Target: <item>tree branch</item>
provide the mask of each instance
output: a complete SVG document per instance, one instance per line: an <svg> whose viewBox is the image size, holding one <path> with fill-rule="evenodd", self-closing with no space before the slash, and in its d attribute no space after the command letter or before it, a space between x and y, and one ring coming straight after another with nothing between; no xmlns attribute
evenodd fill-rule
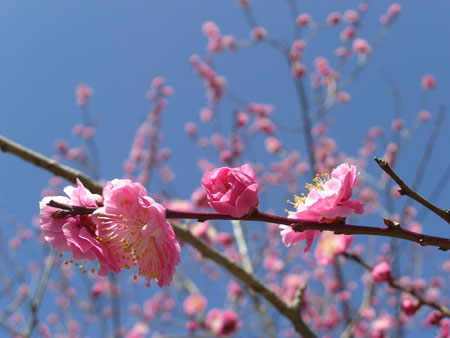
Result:
<svg viewBox="0 0 450 338"><path fill-rule="evenodd" d="M433 212L444 220L448 223L450 223L450 210L448 209L443 210L438 207L422 196L416 192L405 183L394 171L388 163L385 158L379 158L375 157L374 159L382 170L392 178L400 187L398 191L402 195L408 196L424 206L425 207Z"/></svg>

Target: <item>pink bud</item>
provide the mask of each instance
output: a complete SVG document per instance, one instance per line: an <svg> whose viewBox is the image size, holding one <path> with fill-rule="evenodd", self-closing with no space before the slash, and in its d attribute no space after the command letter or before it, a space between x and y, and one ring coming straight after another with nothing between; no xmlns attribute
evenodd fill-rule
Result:
<svg viewBox="0 0 450 338"><path fill-rule="evenodd" d="M204 108L200 110L200 119L205 123L211 121L213 115L213 111L211 109L207 108Z"/></svg>
<svg viewBox="0 0 450 338"><path fill-rule="evenodd" d="M184 128L186 133L187 133L189 137L195 138L197 135L197 129L196 125L192 122L189 122L185 124Z"/></svg>
<svg viewBox="0 0 450 338"><path fill-rule="evenodd" d="M427 74L423 76L421 83L423 89L428 90L434 89L436 85L436 80L433 74Z"/></svg>
<svg viewBox="0 0 450 338"><path fill-rule="evenodd" d="M399 3L394 3L390 5L387 11L389 15L393 16L397 16L400 12L402 7L401 6Z"/></svg>
<svg viewBox="0 0 450 338"><path fill-rule="evenodd" d="M248 164L235 168L226 168L228 167L218 168L205 174L202 179L202 184L207 193L210 206L218 212L240 218L249 213L257 207L258 203L258 185L255 181L255 175L252 168Z"/></svg>
<svg viewBox="0 0 450 338"><path fill-rule="evenodd" d="M265 39L267 36L267 32L265 28L258 26L259 27L254 27L251 32L251 37L252 39L257 41Z"/></svg>
<svg viewBox="0 0 450 338"><path fill-rule="evenodd" d="M270 153L273 154L280 152L282 149L282 143L276 137L270 136L266 138L265 143L266 150Z"/></svg>
<svg viewBox="0 0 450 338"><path fill-rule="evenodd" d="M242 128L247 125L248 121L248 117L246 113L242 112L239 112L236 117L236 125L238 128Z"/></svg>
<svg viewBox="0 0 450 338"><path fill-rule="evenodd" d="M292 66L291 71L293 76L298 79L303 78L306 73L306 68L303 64L299 62L295 62Z"/></svg>
<svg viewBox="0 0 450 338"><path fill-rule="evenodd" d="M420 307L420 303L418 301L409 299L407 299L402 302L402 309L407 316L411 316L415 314L415 313L418 309Z"/></svg>
<svg viewBox="0 0 450 338"><path fill-rule="evenodd" d="M337 25L341 23L342 17L340 13L336 12L333 12L329 14L326 21L329 25Z"/></svg>
<svg viewBox="0 0 450 338"><path fill-rule="evenodd" d="M347 22L351 23L355 23L359 18L359 13L357 11L353 10L348 10L344 13L344 17Z"/></svg>
<svg viewBox="0 0 450 338"><path fill-rule="evenodd" d="M375 282L380 283L387 281L389 281L392 279L391 274L391 268L389 264L387 262L383 261L375 266L372 271L372 276Z"/></svg>
<svg viewBox="0 0 450 338"><path fill-rule="evenodd" d="M403 129L404 127L404 121L401 119L397 119L393 121L392 122L391 126L393 130L398 132L399 131Z"/></svg>
<svg viewBox="0 0 450 338"><path fill-rule="evenodd" d="M353 50L357 53L365 54L369 54L372 52L372 48L371 47L365 39L359 38L357 39L355 39L353 43Z"/></svg>
<svg viewBox="0 0 450 338"><path fill-rule="evenodd" d="M299 26L308 26L311 22L311 16L309 14L305 13L301 13L297 18L296 20L296 24Z"/></svg>
<svg viewBox="0 0 450 338"><path fill-rule="evenodd" d="M419 119L424 122L428 122L431 118L432 117L430 112L425 110L424 110L419 113Z"/></svg>

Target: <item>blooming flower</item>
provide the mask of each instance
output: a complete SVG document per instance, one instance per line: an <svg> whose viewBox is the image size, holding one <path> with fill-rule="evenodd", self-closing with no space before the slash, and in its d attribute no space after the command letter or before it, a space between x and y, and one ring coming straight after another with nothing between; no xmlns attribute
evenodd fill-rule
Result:
<svg viewBox="0 0 450 338"><path fill-rule="evenodd" d="M258 204L258 184L255 183L255 175L252 168L246 164L240 167L234 168L225 167L214 169L213 171L205 173L201 182L203 186L206 190L209 204L212 208L218 212L233 216L239 218L248 214L254 210Z"/></svg>
<svg viewBox="0 0 450 338"><path fill-rule="evenodd" d="M299 220L324 223L331 223L341 221L354 213L363 214L363 205L358 201L350 199L352 195L352 191L358 175L355 166L344 163L332 171L331 176L324 174L320 177L318 174L313 180L314 184L305 184L310 194L300 197L295 195L295 202L296 212L290 212L288 217ZM282 240L285 245L288 246L305 239L306 243L305 252L309 251L315 235L319 234L319 230L308 230L301 232L295 232L289 225L280 225Z"/></svg>
<svg viewBox="0 0 450 338"><path fill-rule="evenodd" d="M54 250L65 252L71 252L75 260L93 260L98 259L100 267L99 275L107 275L109 271L119 272L120 268L115 264L109 251L105 245L96 239L95 230L95 226L91 219L91 215L81 215L58 217L57 212L61 210L47 205L52 200L56 202L72 206L98 207L96 201L101 200L101 196L91 193L77 178L77 187L68 186L63 189L68 197L62 196L49 196L42 199L40 203L40 221L41 227L45 240L50 243ZM83 264L78 267L83 268ZM83 269L83 274L87 271ZM94 272L95 268L90 270Z"/></svg>
<svg viewBox="0 0 450 338"><path fill-rule="evenodd" d="M237 314L233 310L229 310L211 309L208 313L206 319L206 326L216 335L220 337L233 334L239 327L241 323L239 319Z"/></svg>
<svg viewBox="0 0 450 338"><path fill-rule="evenodd" d="M199 294L192 294L186 298L183 304L183 308L185 313L190 316L191 316L204 311L206 307L207 303L207 301L205 297Z"/></svg>
<svg viewBox="0 0 450 338"><path fill-rule="evenodd" d="M103 190L104 207L96 210L92 218L97 227L96 233L100 241L105 244L111 251L116 264L122 268L129 269L136 267L138 275L144 276L147 281L146 285L150 287L150 279L156 278L159 286L169 285L172 280L176 265L180 262L180 248L172 228L166 220L164 207L148 196L146 190L141 184L125 179L116 179L107 183Z"/></svg>
<svg viewBox="0 0 450 338"><path fill-rule="evenodd" d="M325 232L321 237L316 248L314 255L317 260L319 265L325 265L334 264L335 258L336 256L345 252L351 245L353 241L353 235L336 235L331 232Z"/></svg>

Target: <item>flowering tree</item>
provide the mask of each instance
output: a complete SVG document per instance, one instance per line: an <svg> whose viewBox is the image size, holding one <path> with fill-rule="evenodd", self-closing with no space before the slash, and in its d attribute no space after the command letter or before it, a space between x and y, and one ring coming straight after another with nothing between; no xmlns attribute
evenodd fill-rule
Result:
<svg viewBox="0 0 450 338"><path fill-rule="evenodd" d="M342 118L333 111L351 110L351 88L365 81L362 77L386 36L401 17L402 5L393 2L384 8L373 39L365 38L364 24L373 25L370 0L360 1L352 10L328 13L324 21L298 9L296 1L287 0L293 30L289 38L272 35L248 0L239 0L238 5L248 26L249 35L224 35L214 21L205 21L202 27L207 43L205 55L191 55L188 61L205 86L206 98L196 124L192 116L166 116L168 102L175 90L160 76L154 78L147 96L152 106L134 135L127 158L122 159L123 170L115 169L113 178L102 176L100 157L112 149L99 147L98 122L90 110L94 92L85 82L75 88L82 120L72 128L80 146L70 146L66 139L55 140L56 153L51 158L0 135L0 149L54 174L42 188L42 196L33 226L21 226L2 209L1 220L9 231L2 231L4 267L2 274L0 328L13 337L87 336L166 337L190 336L379 337L427 336L450 337L450 311L447 298L450 263L445 253L450 243L441 230L433 234L423 221L427 212L439 217L435 222L450 223L450 213L438 200L450 173L448 168L428 180L436 188L422 193L422 183L443 122L445 106L433 107L427 99L437 83L430 73L417 80L417 96L422 91L422 103L412 116L401 116L401 93L387 70L382 76L394 100L394 116L382 114L386 127L370 126L361 141L355 138L358 123L348 124L341 141L332 133ZM278 70L294 90L288 94L298 101L286 115L275 111L276 103L259 101L234 88L218 65L225 59L263 46L271 59L273 49L290 70ZM183 173L188 162L171 163L171 153L197 153L200 172L191 186L178 184L175 176ZM163 126L170 119L181 119L185 130L184 141L193 141L173 150L164 147ZM316 53L314 46L321 43L321 32L338 32L339 47L326 57ZM400 162L413 147L419 160L404 167ZM361 146L353 152L337 145L346 139ZM413 141L428 132L428 140Z"/></svg>

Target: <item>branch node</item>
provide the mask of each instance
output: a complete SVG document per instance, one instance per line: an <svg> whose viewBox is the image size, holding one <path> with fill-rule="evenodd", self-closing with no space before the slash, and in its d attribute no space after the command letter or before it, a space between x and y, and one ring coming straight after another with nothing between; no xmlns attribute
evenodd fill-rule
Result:
<svg viewBox="0 0 450 338"><path fill-rule="evenodd" d="M291 225L292 229L296 232L301 232L305 231L305 227L302 224L294 223L292 224Z"/></svg>
<svg viewBox="0 0 450 338"><path fill-rule="evenodd" d="M400 223L386 218L383 218L383 221L386 226L390 228L396 228L400 226Z"/></svg>
<svg viewBox="0 0 450 338"><path fill-rule="evenodd" d="M419 238L419 239L418 241L421 246L427 246L428 244L428 242L423 238Z"/></svg>

